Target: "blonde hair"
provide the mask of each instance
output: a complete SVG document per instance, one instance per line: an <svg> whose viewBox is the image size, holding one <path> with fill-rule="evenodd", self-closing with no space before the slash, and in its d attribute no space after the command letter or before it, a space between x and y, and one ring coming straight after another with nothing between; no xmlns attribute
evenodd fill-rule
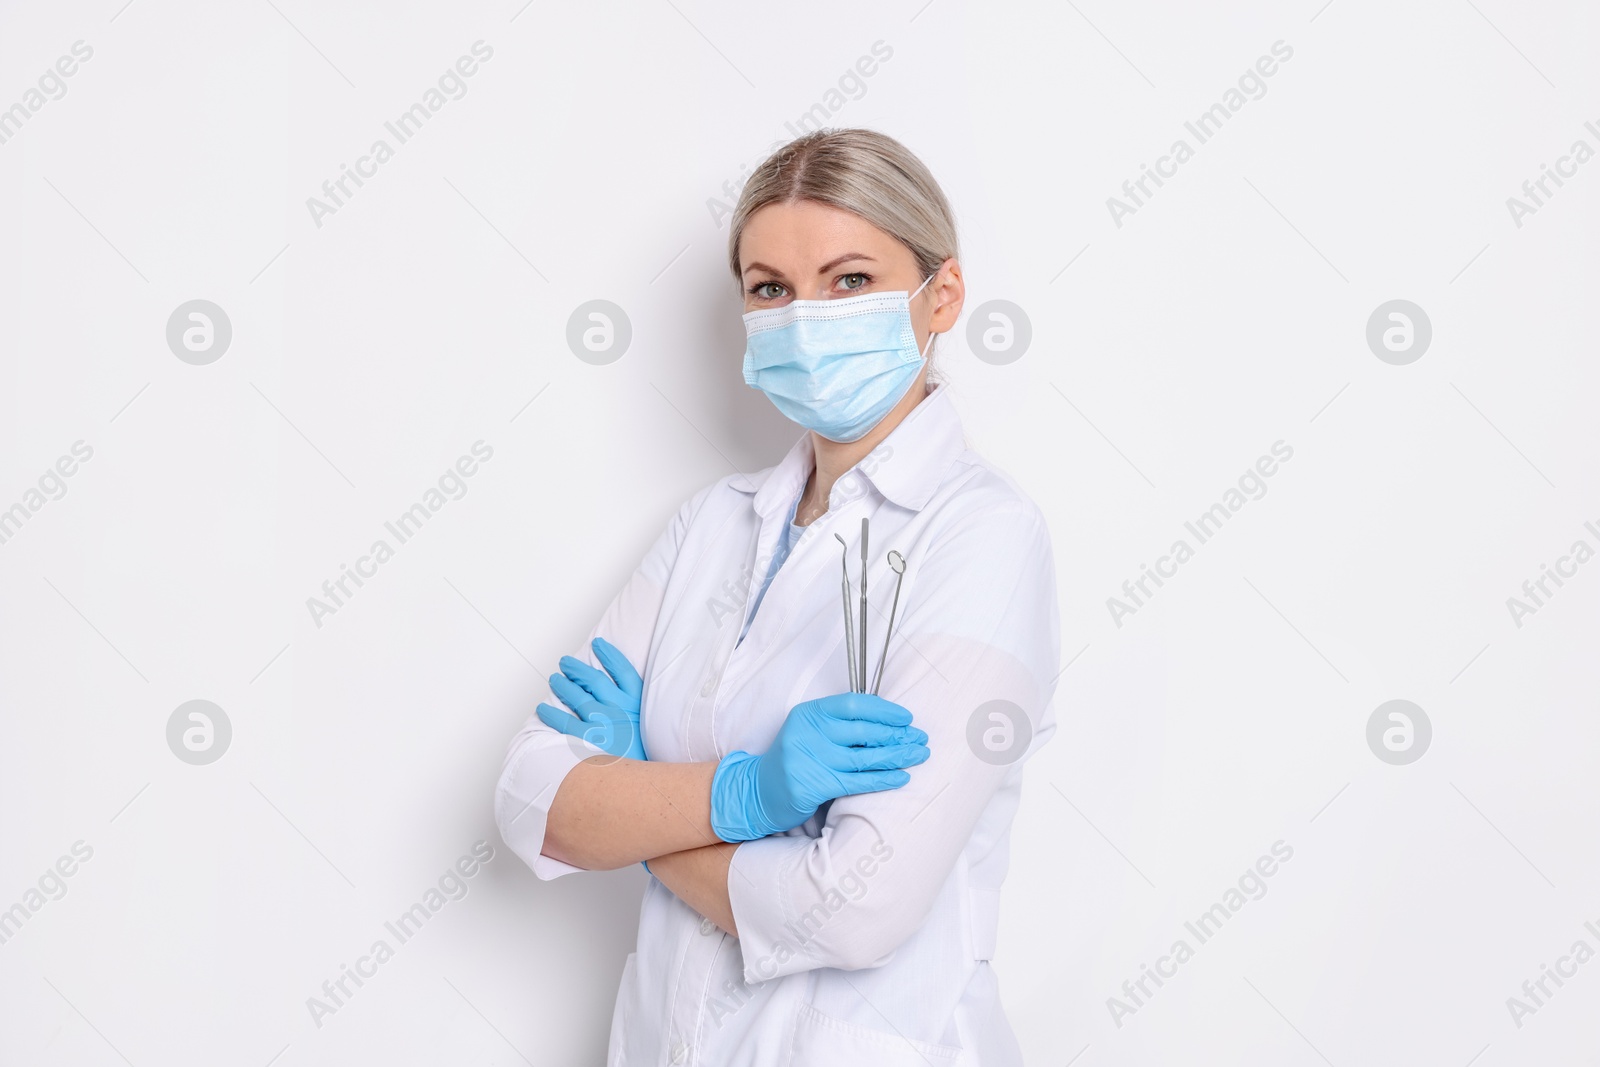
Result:
<svg viewBox="0 0 1600 1067"><path fill-rule="evenodd" d="M769 204L805 200L828 204L859 216L903 243L914 255L924 277L935 272L946 259L959 257L955 219L943 192L924 164L900 142L880 132L859 128L817 130L780 147L757 167L743 188L731 220L728 250L730 271L736 280L740 279L739 247L744 227L755 212Z"/></svg>
<svg viewBox="0 0 1600 1067"><path fill-rule="evenodd" d="M771 204L807 200L828 204L858 216L899 241L913 253L922 279L934 274L947 259L960 257L955 219L943 192L925 165L899 141L879 132L862 128L821 129L804 135L779 148L756 168L743 188L731 220L728 251L730 269L736 281L742 280L739 251L743 231L752 214Z"/></svg>

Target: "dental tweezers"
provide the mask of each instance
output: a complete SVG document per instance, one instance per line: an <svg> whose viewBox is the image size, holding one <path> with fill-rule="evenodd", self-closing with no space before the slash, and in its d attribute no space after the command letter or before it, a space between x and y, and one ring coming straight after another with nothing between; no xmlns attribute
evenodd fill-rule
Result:
<svg viewBox="0 0 1600 1067"><path fill-rule="evenodd" d="M847 669L850 691L859 692L855 656L847 560L848 546L837 532L834 537L841 543L842 597L844 608L845 634L845 648L847 659Z"/></svg>

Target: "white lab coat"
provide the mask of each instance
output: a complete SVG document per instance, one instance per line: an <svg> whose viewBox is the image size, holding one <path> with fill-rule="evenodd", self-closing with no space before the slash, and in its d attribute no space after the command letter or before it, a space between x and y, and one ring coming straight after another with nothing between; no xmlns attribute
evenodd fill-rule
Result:
<svg viewBox="0 0 1600 1067"><path fill-rule="evenodd" d="M642 901L637 949L627 960L611 1024L609 1065L1009 1067L1022 1064L991 967L1012 819L1019 800L1022 762L1055 732L1051 700L1059 663L1059 624L1051 543L1042 512L1003 474L967 448L947 387L936 386L878 448L832 488L828 512L809 526L770 586L742 643L737 636L789 512L814 463L809 433L778 464L753 475L734 474L696 493L679 511L594 628L642 670L642 737L652 761L715 761L734 749L763 753L794 704L847 690L838 531L850 546L851 582L858 585L860 519L869 516L869 668L876 670L895 583L884 556L895 548L909 561L879 694L908 708L929 737L931 756L900 789L837 799L796 830L740 845L730 866L729 893L739 938L724 934L652 878ZM512 742L496 795L496 815L505 842L544 880L580 870L541 854L548 806L566 772L594 751L530 719ZM1021 722L991 715L991 701L1009 701Z"/></svg>

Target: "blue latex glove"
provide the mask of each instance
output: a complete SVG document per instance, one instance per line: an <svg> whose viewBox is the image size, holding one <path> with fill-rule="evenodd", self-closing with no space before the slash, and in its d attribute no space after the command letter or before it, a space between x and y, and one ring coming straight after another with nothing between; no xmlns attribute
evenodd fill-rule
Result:
<svg viewBox="0 0 1600 1067"><path fill-rule="evenodd" d="M872 694L844 693L802 703L791 710L769 751L759 756L740 751L729 753L718 765L711 785L711 824L718 837L727 842L741 842L780 833L803 823L824 803L843 796L899 788L911 780L905 768L923 763L929 756L926 733L913 725L911 713L901 706Z"/></svg>
<svg viewBox="0 0 1600 1067"><path fill-rule="evenodd" d="M646 760L640 727L642 679L631 663L615 646L597 636L591 643L594 653L606 670L602 672L573 657L565 656L560 659L561 674L552 675L549 680L552 691L571 712L544 703L539 704L535 712L544 724L569 736L582 738L614 756Z"/></svg>

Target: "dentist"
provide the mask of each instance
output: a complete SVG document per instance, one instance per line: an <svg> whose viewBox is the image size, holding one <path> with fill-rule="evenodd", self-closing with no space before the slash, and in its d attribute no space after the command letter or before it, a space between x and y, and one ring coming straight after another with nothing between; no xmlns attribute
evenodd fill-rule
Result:
<svg viewBox="0 0 1600 1067"><path fill-rule="evenodd" d="M495 799L503 839L542 879L645 862L651 875L641 907L637 950L627 958L611 1025L609 1065L1020 1066L992 965L1011 824L1021 796L1022 763L1055 732L1051 701L1059 665L1059 629L1051 538L1040 510L1010 479L967 447L947 386L928 378L934 336L956 326L965 294L952 212L928 169L895 139L851 128L807 134L774 153L749 178L730 224L729 266L745 295L744 379L805 431L776 466L707 485L682 506L594 628L587 658L564 657L550 688L563 707L544 703L512 741ZM895 587L885 550L896 549L907 563L878 696L851 692L840 612L840 535L857 561L863 516L870 519L869 589ZM870 605L870 667L876 670L890 605L881 594Z"/></svg>

